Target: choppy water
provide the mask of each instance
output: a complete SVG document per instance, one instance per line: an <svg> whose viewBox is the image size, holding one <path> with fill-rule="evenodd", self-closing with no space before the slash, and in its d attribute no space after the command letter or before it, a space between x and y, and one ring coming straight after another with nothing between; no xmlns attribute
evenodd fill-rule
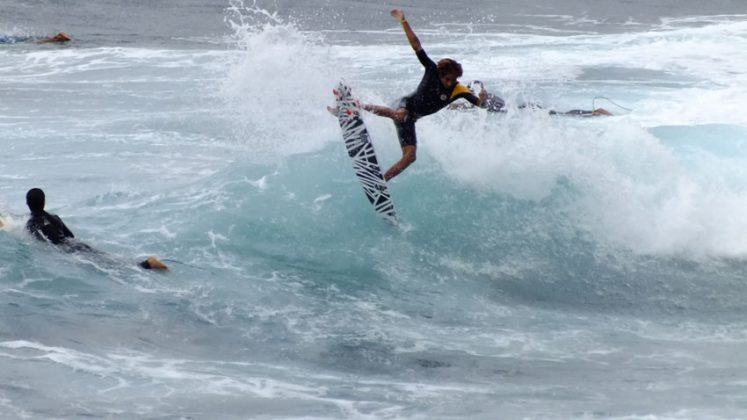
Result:
<svg viewBox="0 0 747 420"><path fill-rule="evenodd" d="M0 45L0 211L10 223L0 239L0 418L171 418L726 419L747 417L747 282L747 169L747 55L747 15L742 2L459 2L423 1L404 6L409 19L431 57L454 56L466 67L463 80L480 79L512 104L507 115L445 111L419 121L419 160L389 185L403 225L400 229L376 219L352 173L335 120L325 112L335 81L344 77L364 101L385 104L412 90L423 73L398 26L388 15L389 5L346 1L229 3L192 0L173 2L0 1L0 33L37 37L63 30L77 38L70 46ZM46 190L48 210L61 216L80 239L109 254L107 258L62 254L26 236L24 193L33 186ZM384 167L400 156L391 121L365 116ZM611 118L571 119L516 108L525 101L560 110L601 106L617 114ZM150 254L174 261L167 275L139 270L133 261Z"/></svg>

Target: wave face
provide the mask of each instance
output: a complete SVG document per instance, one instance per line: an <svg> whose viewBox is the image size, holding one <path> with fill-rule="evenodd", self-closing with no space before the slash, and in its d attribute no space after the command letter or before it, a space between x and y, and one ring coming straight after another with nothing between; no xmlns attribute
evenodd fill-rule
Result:
<svg viewBox="0 0 747 420"><path fill-rule="evenodd" d="M0 413L9 418L64 417L148 418L516 418L715 419L744 417L745 335L747 166L746 66L747 16L691 4L677 17L644 5L618 11L604 1L584 12L547 3L544 13L529 12L519 3L482 13L416 1L407 15L431 57L453 56L464 64L464 81L478 79L509 103L506 114L450 109L418 121L418 161L389 185L402 225L394 227L376 217L353 174L336 120L326 112L337 80L344 78L363 102L387 104L414 89L423 73L385 6L333 1L339 12L317 15L314 8L234 2L222 7L190 0L179 9L131 4L119 13L140 18L130 37L113 25L115 5L101 3L102 20L80 29L79 41L66 47L15 44L0 47L0 125L5 138L0 167L0 210L7 224L0 236L0 347ZM103 252L94 255L64 254L26 235L24 193L34 186L47 191L47 210L60 215L78 238ZM387 168L401 156L391 121L365 114L381 165ZM48 9L26 28L0 22L6 33L32 36L51 26ZM550 116L548 110L606 108L614 117L582 118ZM134 264L145 255L156 255L172 267L168 274L145 272ZM8 16L31 16L32 5L14 6ZM195 24L194 32L182 34L184 19Z"/></svg>

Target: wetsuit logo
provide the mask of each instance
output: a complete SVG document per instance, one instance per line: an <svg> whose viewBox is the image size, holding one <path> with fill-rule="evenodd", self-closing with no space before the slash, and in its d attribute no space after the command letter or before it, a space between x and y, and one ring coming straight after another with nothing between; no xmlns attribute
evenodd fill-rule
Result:
<svg viewBox="0 0 747 420"><path fill-rule="evenodd" d="M442 101L446 101L448 97L447 96L446 94L442 94L441 93L440 98Z"/></svg>

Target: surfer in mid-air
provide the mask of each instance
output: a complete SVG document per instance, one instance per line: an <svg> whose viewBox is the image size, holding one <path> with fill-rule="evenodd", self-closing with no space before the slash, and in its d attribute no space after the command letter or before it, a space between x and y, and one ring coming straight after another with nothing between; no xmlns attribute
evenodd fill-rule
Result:
<svg viewBox="0 0 747 420"><path fill-rule="evenodd" d="M26 225L26 229L36 238L41 241L47 241L68 252L81 252L93 254L102 254L88 245L75 239L74 235L58 215L49 213L44 210L45 206L45 195L42 189L36 188L32 188L27 192L26 199L31 215ZM157 269L164 270L168 267L157 259L152 256L137 264L146 269Z"/></svg>
<svg viewBox="0 0 747 420"><path fill-rule="evenodd" d="M430 59L423 49L419 40L408 23L402 10L396 9L389 14L400 22L409 42L420 62L426 70L416 90L412 93L399 99L393 107L389 107L374 105L363 105L362 108L377 115L391 118L394 122L402 151L402 158L397 162L384 174L384 178L388 181L403 171L416 160L416 154L417 142L415 124L419 118L432 114L444 108L457 99L463 98L476 106L483 106L487 96L487 92L476 97L466 86L458 83L458 78L462 76L462 66L455 60L448 58L441 59L436 63Z"/></svg>

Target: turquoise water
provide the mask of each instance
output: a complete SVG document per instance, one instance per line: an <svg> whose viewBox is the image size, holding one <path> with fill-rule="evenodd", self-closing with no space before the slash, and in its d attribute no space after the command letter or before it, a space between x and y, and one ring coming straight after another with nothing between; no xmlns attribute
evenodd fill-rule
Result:
<svg viewBox="0 0 747 420"><path fill-rule="evenodd" d="M405 11L431 57L455 56L465 65L464 81L479 79L511 103L507 115L445 111L418 122L418 162L389 184L402 224L396 228L376 218L353 175L336 122L326 111L336 81L344 77L363 101L386 104L415 88L422 71L386 6L367 4L365 13L343 2L337 14L315 14L307 5L217 5L193 1L176 11L170 6L61 5L39 12L36 23L2 22L7 33L27 35L66 29L79 40L68 46L15 45L0 47L0 128L5 137L0 157L0 210L9 224L0 235L0 414L5 418L406 418L493 419L498 418L731 419L747 414L745 332L747 194L744 48L747 43L747 19L729 7L669 9L639 5L618 10L603 1L585 12L574 4L453 12L453 6L417 4ZM102 257L63 254L26 235L24 193L34 186L46 190L48 210L61 216L77 237L107 254ZM389 167L401 154L390 121L365 115L382 166ZM522 101L560 110L603 106L616 116L574 120L516 108ZM133 264L145 255L157 255L171 266L169 273L147 272ZM90 28L74 17L93 11L110 19ZM10 3L8 16L36 16L31 5ZM112 16L141 17L126 31ZM185 20L204 23L184 34ZM55 9L68 28L52 25Z"/></svg>

